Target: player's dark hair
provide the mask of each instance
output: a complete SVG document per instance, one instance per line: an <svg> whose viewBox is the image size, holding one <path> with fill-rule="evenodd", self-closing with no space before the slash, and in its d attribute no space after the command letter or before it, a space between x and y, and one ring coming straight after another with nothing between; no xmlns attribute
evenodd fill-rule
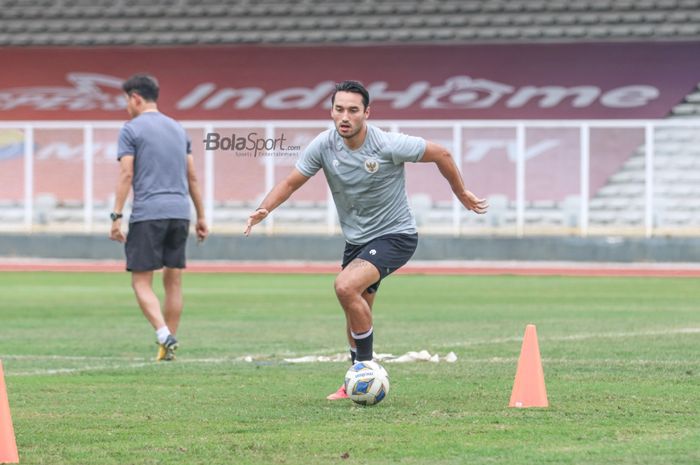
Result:
<svg viewBox="0 0 700 465"><path fill-rule="evenodd" d="M122 85L122 90L129 95L135 93L141 96L144 100L149 101L156 102L159 95L159 86L157 80L152 76L145 74L135 74L126 80Z"/></svg>
<svg viewBox="0 0 700 465"><path fill-rule="evenodd" d="M369 100L370 102L369 94L367 90L361 82L352 80L346 80L336 84L335 89L332 95L331 100L332 104L334 104L335 94L340 91L356 93L361 95L363 103L365 110L369 105Z"/></svg>

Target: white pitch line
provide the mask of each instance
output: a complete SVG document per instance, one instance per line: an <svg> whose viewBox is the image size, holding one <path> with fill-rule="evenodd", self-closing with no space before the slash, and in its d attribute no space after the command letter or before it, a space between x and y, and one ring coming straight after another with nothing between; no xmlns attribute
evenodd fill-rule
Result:
<svg viewBox="0 0 700 465"><path fill-rule="evenodd" d="M544 366L561 365L595 366L608 365L650 365L693 366L700 363L696 360L665 360L631 359L554 359L544 357L542 361ZM93 366L84 367L11 372L5 374L9 377L32 376L50 376L110 370L117 370L148 367L157 363L152 361L150 362L125 364L121 365ZM476 365L489 364L505 364L515 366L518 360L516 357L494 357L490 358L460 358L460 363ZM205 363L229 363L240 362L242 360L221 358L219 359L179 359L176 364Z"/></svg>
<svg viewBox="0 0 700 465"><path fill-rule="evenodd" d="M689 327L691 328L681 328L666 330L660 330L633 332L599 333L578 334L563 336L538 337L538 341L543 342L551 341L555 342L562 341L574 341L594 339L610 339L625 338L687 334L700 334L700 328ZM466 347L514 342L521 342L523 337L508 337L506 338L498 338L482 340L462 341L454 343L443 343L437 347Z"/></svg>
<svg viewBox="0 0 700 465"><path fill-rule="evenodd" d="M104 361L115 360L129 362L124 364L119 363L107 365L86 366L70 368L38 369L27 371L5 371L5 375L9 377L14 376L48 376L110 370L116 370L154 366L158 364L155 360L142 358L131 358L103 357ZM228 358L197 358L193 359L183 358L178 358L176 364L191 364L196 363L201 364L234 363L260 361L264 361L266 359L254 358L260 356L244 356L246 357ZM72 361L81 358L79 357L41 356L3 355L0 359L37 360L63 360ZM86 357L86 359L95 360L99 360L99 357Z"/></svg>
<svg viewBox="0 0 700 465"><path fill-rule="evenodd" d="M110 357L88 356L36 355L10 354L0 355L0 360L25 360L80 361L127 362L123 364L118 364L76 367L70 368L40 369L20 372L6 371L5 376L31 376L73 374L77 373L103 370L137 368L151 366L155 363L149 359L141 357ZM658 336L685 334L700 334L700 328L690 327L673 329L633 332L601 333L576 334L565 336L539 337L539 341L574 341L603 338L620 338ZM258 354L227 358L179 358L177 364L206 363L214 364L221 363L262 362L280 362L294 355L290 354L278 359L271 356ZM632 360L624 360L606 359L598 360L552 359L543 358L543 363L617 364L629 363L642 364L674 364L683 365L694 361ZM521 337L510 337L468 341L440 345L440 347L465 347L523 341ZM471 363L513 363L516 359L507 358L471 359L463 356L459 361Z"/></svg>
<svg viewBox="0 0 700 465"><path fill-rule="evenodd" d="M106 356L78 356L56 355L50 355L6 354L0 354L0 360L6 359L9 360L52 360L75 361L106 361L110 360L119 361L145 361L149 359L142 357L128 357Z"/></svg>
<svg viewBox="0 0 700 465"><path fill-rule="evenodd" d="M616 365L666 365L687 366L700 365L700 361L695 359L681 360L663 360L641 359L585 359L563 358L554 358L542 357L542 361L543 365L581 365L585 366ZM461 357L459 363L478 364L506 364L515 366L518 361L518 357L503 357L477 358Z"/></svg>
<svg viewBox="0 0 700 465"><path fill-rule="evenodd" d="M137 368L146 366L151 364L142 362L143 363L138 363L123 365L88 366L83 367L71 368L46 369L42 370L40 369L28 371L13 372L5 373L8 377L15 376L49 376L67 374L73 374L85 372L90 372L114 369Z"/></svg>
<svg viewBox="0 0 700 465"><path fill-rule="evenodd" d="M578 340L582 340L598 338L616 338L635 337L658 336L682 334L696 334L700 333L700 328L677 328L679 329L635 332L605 333L599 334L587 334L564 336L545 338L545 340L559 341Z"/></svg>

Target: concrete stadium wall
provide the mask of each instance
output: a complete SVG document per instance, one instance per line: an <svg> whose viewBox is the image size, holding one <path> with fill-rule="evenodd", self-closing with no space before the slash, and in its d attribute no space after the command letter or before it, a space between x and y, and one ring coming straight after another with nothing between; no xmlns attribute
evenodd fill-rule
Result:
<svg viewBox="0 0 700 465"><path fill-rule="evenodd" d="M700 262L700 238L635 238L601 237L584 238L576 237L465 237L459 238L432 236L421 236L414 260L483 260L631 262ZM341 237L315 236L270 236L258 235L250 237L223 235L213 235L203 244L198 246L192 237L188 249L188 258L198 260L226 260L259 261L272 260L337 261L341 260L344 243ZM92 260L123 259L123 246L107 239L106 235L52 234L0 234L0 257L11 258L82 259Z"/></svg>

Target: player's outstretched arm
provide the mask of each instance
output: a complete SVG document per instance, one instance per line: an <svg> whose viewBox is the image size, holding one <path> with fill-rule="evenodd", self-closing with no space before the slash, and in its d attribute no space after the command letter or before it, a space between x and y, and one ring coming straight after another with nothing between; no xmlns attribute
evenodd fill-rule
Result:
<svg viewBox="0 0 700 465"><path fill-rule="evenodd" d="M479 214L487 213L488 205L486 199L481 199L473 193L465 188L461 175L449 151L445 148L435 143L428 141L421 162L431 162L436 164L441 174L449 183L453 192L464 206L469 210Z"/></svg>
<svg viewBox="0 0 700 465"><path fill-rule="evenodd" d="M267 217L269 213L288 199L292 193L302 186L309 178L294 168L286 178L275 186L267 195L261 203L259 208L249 215L244 235L249 236L253 226L259 223Z"/></svg>

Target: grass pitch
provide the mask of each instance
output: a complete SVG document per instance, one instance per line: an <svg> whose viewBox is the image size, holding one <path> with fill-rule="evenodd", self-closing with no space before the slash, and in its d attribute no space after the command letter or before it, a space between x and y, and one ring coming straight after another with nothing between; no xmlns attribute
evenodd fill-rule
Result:
<svg viewBox="0 0 700 465"><path fill-rule="evenodd" d="M385 364L393 381L389 397L376 407L365 407L324 400L342 381L346 363L288 364L283 358L313 354L330 355L345 351L343 318L332 291L333 276L190 274L185 275L186 308L178 338L182 341L177 362L155 364L154 334L137 309L127 274L0 273L0 350L22 464L492 464L700 464L700 287L695 279L392 276L383 283L375 305L375 351L398 354L423 348L443 355L452 350L459 356L456 363ZM509 409L508 403L525 324L536 323L551 407L545 409ZM244 355L254 356L255 362L238 361Z"/></svg>

